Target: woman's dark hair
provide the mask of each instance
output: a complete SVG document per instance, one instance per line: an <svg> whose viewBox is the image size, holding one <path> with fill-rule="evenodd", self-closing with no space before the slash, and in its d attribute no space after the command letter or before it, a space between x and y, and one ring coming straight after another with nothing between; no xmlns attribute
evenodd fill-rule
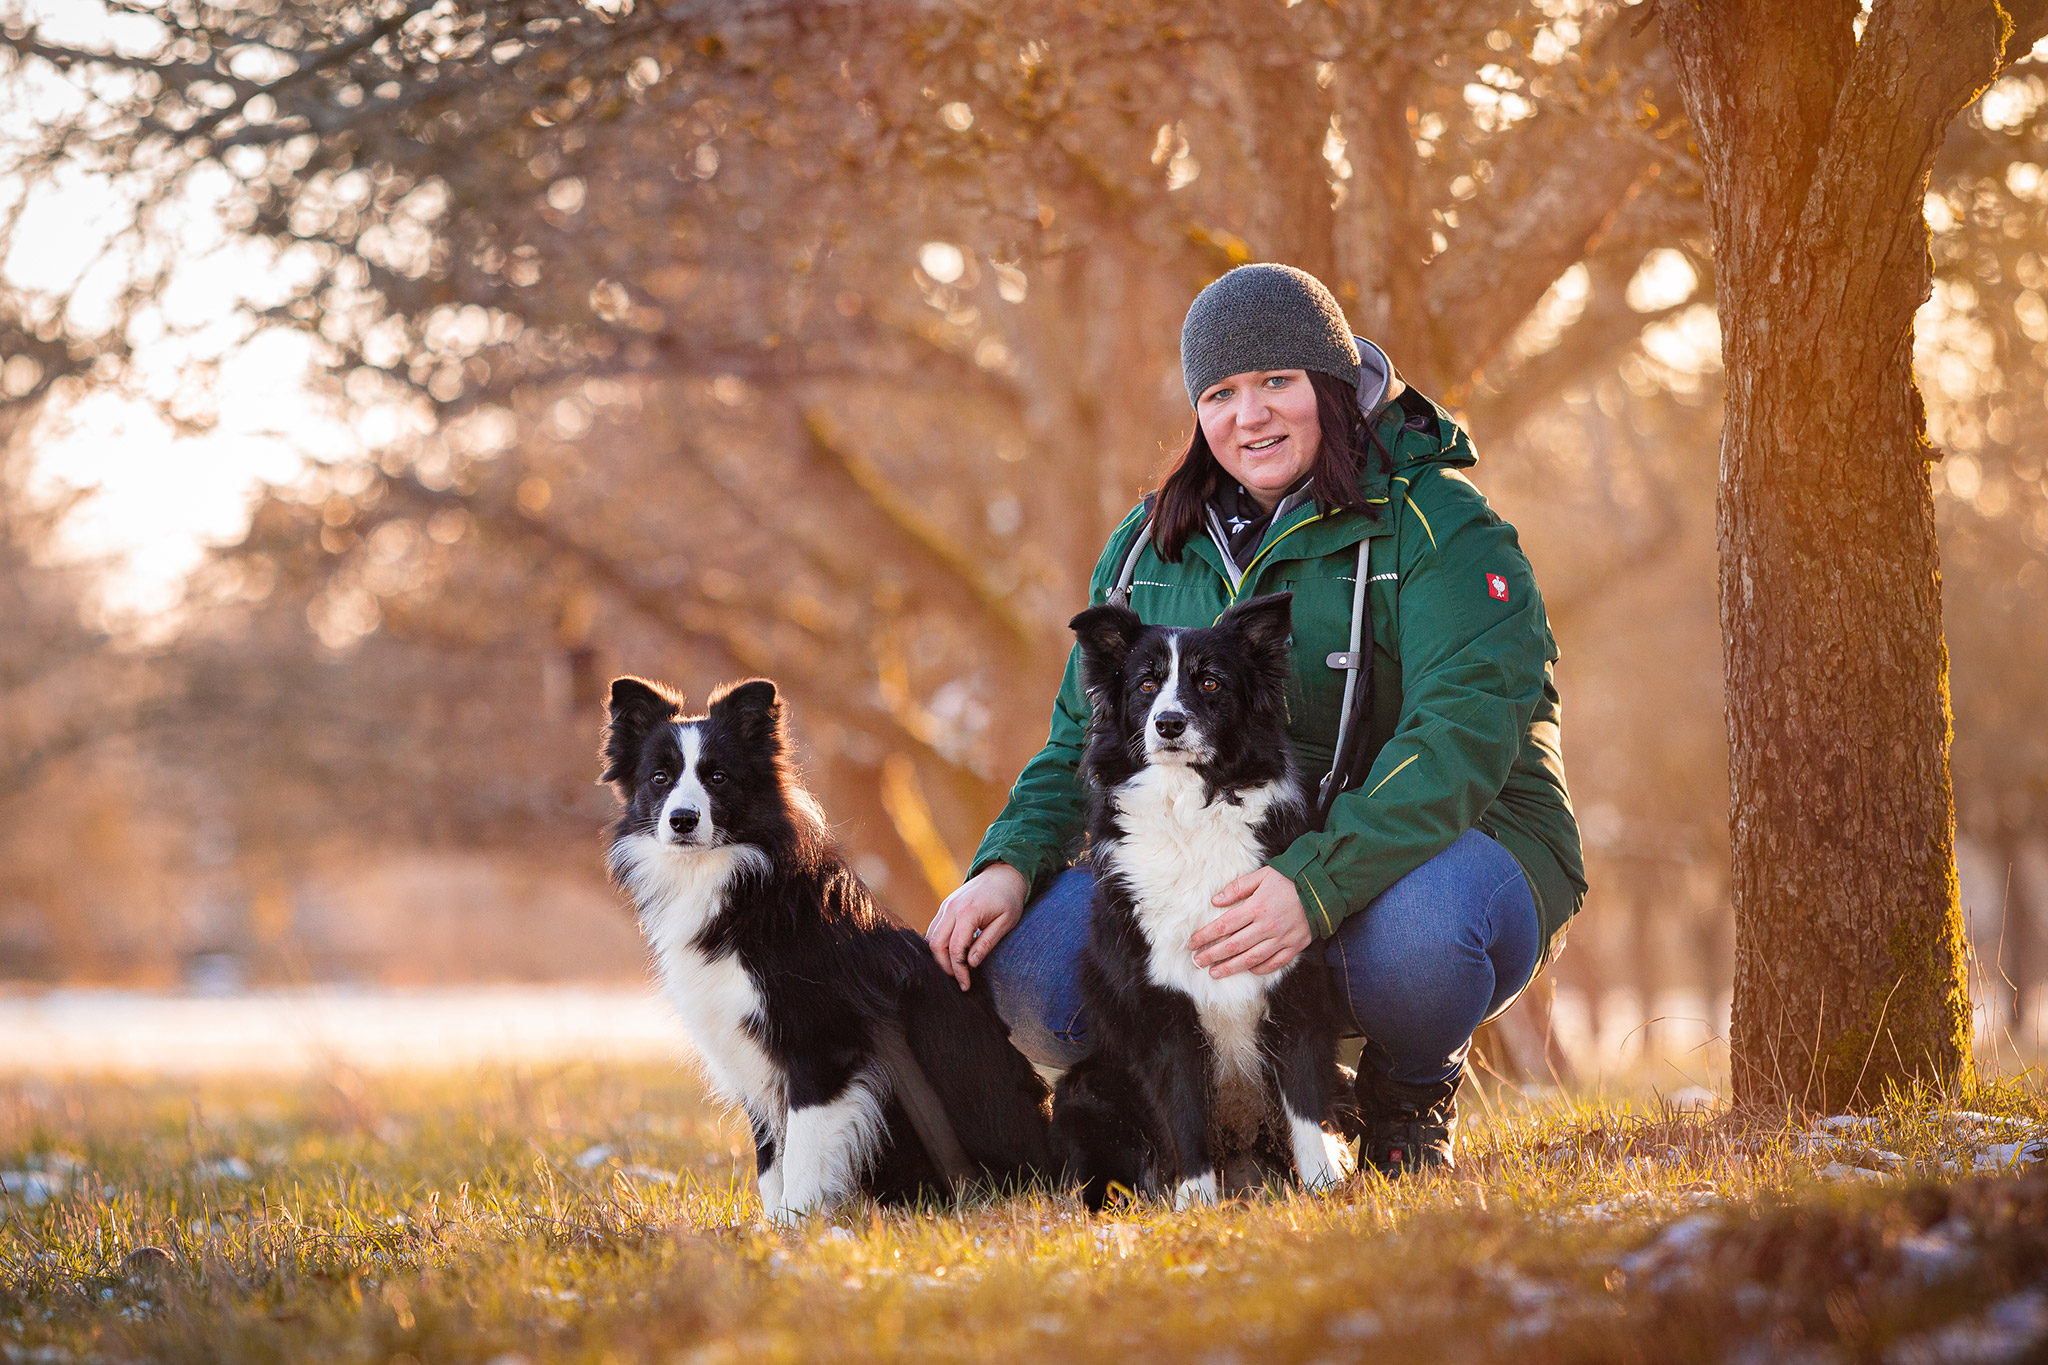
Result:
<svg viewBox="0 0 2048 1365"><path fill-rule="evenodd" d="M1311 491L1319 511L1325 514L1341 509L1364 511L1365 503L1358 484L1370 461L1378 458L1384 471L1391 472L1392 458L1360 408L1356 391L1343 381L1317 371L1305 371L1316 397L1321 436L1319 449L1309 473ZM1187 447L1162 484L1154 506L1151 541L1163 560L1177 563L1188 540L1205 526L1206 507L1226 474L1212 453L1197 415Z"/></svg>

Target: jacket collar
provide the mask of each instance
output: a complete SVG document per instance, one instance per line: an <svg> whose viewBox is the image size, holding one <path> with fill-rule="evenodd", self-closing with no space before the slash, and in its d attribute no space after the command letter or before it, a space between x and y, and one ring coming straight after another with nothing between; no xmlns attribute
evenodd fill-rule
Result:
<svg viewBox="0 0 2048 1365"><path fill-rule="evenodd" d="M1354 545L1370 536L1392 533L1394 519L1379 508L1369 508L1370 517L1346 509L1327 514L1319 512L1312 499L1305 499L1293 509L1275 517L1261 544L1240 573L1231 563L1212 533L1192 537L1187 541L1187 552L1196 555L1232 587L1233 597L1247 579L1256 579L1271 565L1292 560L1314 559Z"/></svg>

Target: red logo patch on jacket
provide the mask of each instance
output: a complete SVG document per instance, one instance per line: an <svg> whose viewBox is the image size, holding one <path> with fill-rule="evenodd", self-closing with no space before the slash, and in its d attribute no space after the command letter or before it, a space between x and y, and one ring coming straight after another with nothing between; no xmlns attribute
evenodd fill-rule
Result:
<svg viewBox="0 0 2048 1365"><path fill-rule="evenodd" d="M1509 590L1507 581L1503 576L1489 572L1485 577L1489 596L1495 600L1506 603L1509 599Z"/></svg>

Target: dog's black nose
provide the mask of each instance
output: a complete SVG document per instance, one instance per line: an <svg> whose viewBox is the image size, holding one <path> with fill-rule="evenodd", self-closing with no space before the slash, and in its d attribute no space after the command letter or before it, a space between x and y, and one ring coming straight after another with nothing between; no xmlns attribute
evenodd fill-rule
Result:
<svg viewBox="0 0 2048 1365"><path fill-rule="evenodd" d="M1178 738L1186 729L1189 718L1182 712L1162 712L1153 718L1153 724L1158 734L1164 739L1170 740Z"/></svg>
<svg viewBox="0 0 2048 1365"><path fill-rule="evenodd" d="M700 819L699 812L689 809L679 809L669 815L668 822L671 829L678 835L688 835L694 831Z"/></svg>

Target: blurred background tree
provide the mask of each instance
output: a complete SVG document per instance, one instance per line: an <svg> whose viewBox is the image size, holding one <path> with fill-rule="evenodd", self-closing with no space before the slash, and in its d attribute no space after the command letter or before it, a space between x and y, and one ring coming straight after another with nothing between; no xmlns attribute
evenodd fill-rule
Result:
<svg viewBox="0 0 2048 1365"><path fill-rule="evenodd" d="M202 183L233 227L275 243L288 289L254 321L316 339L340 401L387 438L373 458L276 488L194 583L185 627L151 664L181 705L150 733L165 763L207 775L193 806L231 832L248 899L304 863L413 847L594 871L605 796L589 786L602 682L618 670L668 677L696 696L738 673L768 672L791 689L809 776L888 903L921 924L1043 731L1074 608L1104 536L1186 438L1177 324L1198 287L1240 260L1287 259L1323 276L1413 383L1466 414L1483 454L1477 480L1524 533L1561 638L1571 772L1595 863L1595 897L1556 973L1589 1007L1560 1025L1612 1039L1663 1013L1687 1039L1724 1011L1731 952L1712 506L1720 386L1708 228L1665 51L1640 6L1586 3L1370 5L1031 3L1006 6L444 3L165 5L99 51L12 31L18 70L63 75L83 98L21 162L25 176L69 164L134 186L138 242ZM2026 132L1969 125L1992 177L2032 153ZM2005 232L1961 213L1942 241ZM153 278L138 266L125 304L146 307ZM1540 1039L1522 1038L1521 1066L1541 1073Z"/></svg>

